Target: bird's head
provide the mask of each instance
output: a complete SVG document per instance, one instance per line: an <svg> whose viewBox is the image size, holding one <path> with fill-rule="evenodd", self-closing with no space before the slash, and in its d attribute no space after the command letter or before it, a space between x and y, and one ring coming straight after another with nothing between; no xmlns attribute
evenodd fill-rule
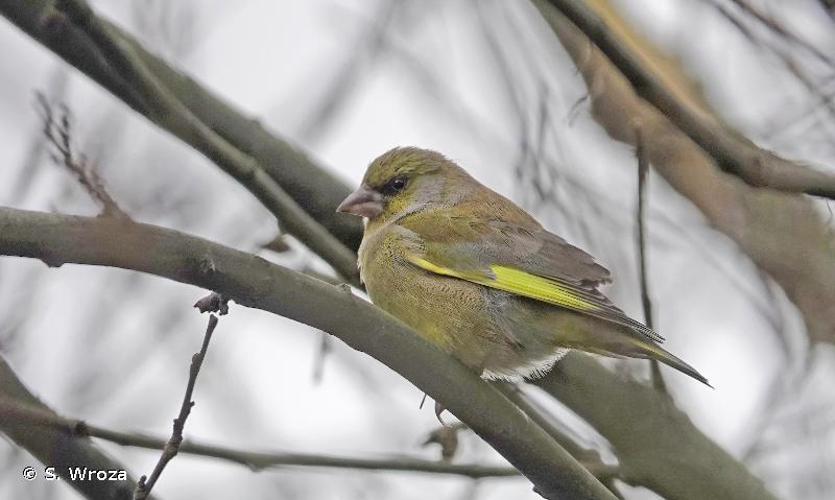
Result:
<svg viewBox="0 0 835 500"><path fill-rule="evenodd" d="M454 204L463 194L467 185L474 182L465 171L439 153L434 151L410 147L399 147L391 150L378 157L369 165L360 187L348 196L338 207L336 211L365 217L371 222L383 221L409 213L413 213L429 208Z"/></svg>

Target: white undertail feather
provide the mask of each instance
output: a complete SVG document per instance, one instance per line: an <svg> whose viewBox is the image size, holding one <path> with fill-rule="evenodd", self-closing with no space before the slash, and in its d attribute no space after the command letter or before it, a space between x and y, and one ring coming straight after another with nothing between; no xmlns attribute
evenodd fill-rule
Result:
<svg viewBox="0 0 835 500"><path fill-rule="evenodd" d="M510 382L520 382L526 379L535 379L543 376L550 371L554 364L566 355L570 349L564 348L560 348L555 351L546 357L530 361L526 365L512 368L501 368L485 369L482 373L481 378L488 380L502 380Z"/></svg>

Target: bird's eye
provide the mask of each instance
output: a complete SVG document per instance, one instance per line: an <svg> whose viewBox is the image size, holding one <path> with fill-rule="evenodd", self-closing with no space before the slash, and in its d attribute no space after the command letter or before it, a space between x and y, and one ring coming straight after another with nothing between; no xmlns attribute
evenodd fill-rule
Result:
<svg viewBox="0 0 835 500"><path fill-rule="evenodd" d="M383 188L383 194L388 195L392 195L397 193L401 191L406 187L407 183L407 178L401 176L391 179Z"/></svg>

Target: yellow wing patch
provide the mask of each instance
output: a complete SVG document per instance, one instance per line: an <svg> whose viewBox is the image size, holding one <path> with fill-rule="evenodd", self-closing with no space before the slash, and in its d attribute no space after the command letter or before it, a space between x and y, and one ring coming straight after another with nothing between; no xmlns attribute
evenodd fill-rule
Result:
<svg viewBox="0 0 835 500"><path fill-rule="evenodd" d="M485 285L548 303L580 311L596 311L601 309L579 296L564 286L552 280L538 276L513 268L496 265L490 267L496 278L490 281L494 284L484 283Z"/></svg>
<svg viewBox="0 0 835 500"><path fill-rule="evenodd" d="M441 275L454 277L486 286L577 311L586 312L602 311L601 308L585 299L565 286L553 280L528 273L514 268L498 265L489 266L494 277L474 272L461 272L437 265L425 259L415 256L409 256L408 260L417 266L428 271Z"/></svg>

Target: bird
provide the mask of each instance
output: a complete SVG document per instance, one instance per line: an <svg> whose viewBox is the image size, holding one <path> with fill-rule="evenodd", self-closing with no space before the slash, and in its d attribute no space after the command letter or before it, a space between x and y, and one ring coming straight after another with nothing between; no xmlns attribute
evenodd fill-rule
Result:
<svg viewBox="0 0 835 500"><path fill-rule="evenodd" d="M628 316L600 291L600 287L611 282L611 273L589 254L546 229L521 207L480 183L457 164L436 151L414 147L398 147L385 152L370 163L359 187L338 206L336 211L364 218L364 232L358 252L359 275L371 301L412 328L421 337L454 357L484 379L515 381L540 377L571 349L610 357L655 359L709 386L708 380L690 365L662 348L663 336Z"/></svg>

